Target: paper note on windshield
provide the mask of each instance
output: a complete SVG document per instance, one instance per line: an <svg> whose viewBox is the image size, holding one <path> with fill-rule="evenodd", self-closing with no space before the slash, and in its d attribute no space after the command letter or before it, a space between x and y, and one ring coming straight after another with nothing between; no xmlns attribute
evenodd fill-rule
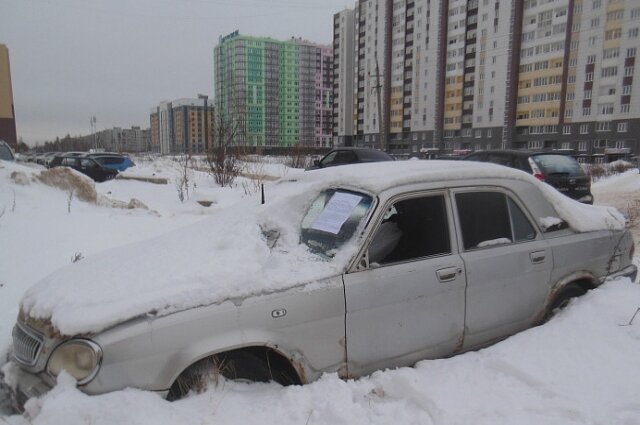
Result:
<svg viewBox="0 0 640 425"><path fill-rule="evenodd" d="M318 230L334 234L338 234L343 224L344 224L360 201L361 201L362 197L357 195L339 192L336 192L329 201L320 215L316 219L311 228L315 230Z"/></svg>

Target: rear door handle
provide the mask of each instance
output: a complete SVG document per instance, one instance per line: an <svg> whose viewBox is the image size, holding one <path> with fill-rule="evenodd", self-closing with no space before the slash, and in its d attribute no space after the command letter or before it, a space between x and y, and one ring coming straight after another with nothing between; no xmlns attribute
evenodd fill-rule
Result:
<svg viewBox="0 0 640 425"><path fill-rule="evenodd" d="M545 251L538 251L534 252L530 252L530 259L533 264L539 264L544 262L546 258L546 254Z"/></svg>
<svg viewBox="0 0 640 425"><path fill-rule="evenodd" d="M457 275L461 273L462 269L459 267L450 267L437 270L436 273L439 281L444 283L445 282L449 282L455 280Z"/></svg>

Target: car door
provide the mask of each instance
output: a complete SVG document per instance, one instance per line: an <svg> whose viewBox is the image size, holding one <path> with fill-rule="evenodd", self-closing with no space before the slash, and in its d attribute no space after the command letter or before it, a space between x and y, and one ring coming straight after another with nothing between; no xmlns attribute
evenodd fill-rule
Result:
<svg viewBox="0 0 640 425"><path fill-rule="evenodd" d="M467 286L466 295L464 349L473 348L530 327L548 292L553 260L549 243L539 235L525 207L515 195L506 189L495 187L458 189L453 192L461 255L465 265Z"/></svg>
<svg viewBox="0 0 640 425"><path fill-rule="evenodd" d="M464 327L465 281L464 265L457 252L453 231L451 210L446 192L404 195L386 204L384 216L377 223L357 269L345 275L347 358L349 375L358 376L380 368L410 365L421 359L444 356L452 353L460 346Z"/></svg>
<svg viewBox="0 0 640 425"><path fill-rule="evenodd" d="M81 158L80 161L80 171L90 177L96 181L100 181L104 179L104 171L100 165L94 160L89 158Z"/></svg>

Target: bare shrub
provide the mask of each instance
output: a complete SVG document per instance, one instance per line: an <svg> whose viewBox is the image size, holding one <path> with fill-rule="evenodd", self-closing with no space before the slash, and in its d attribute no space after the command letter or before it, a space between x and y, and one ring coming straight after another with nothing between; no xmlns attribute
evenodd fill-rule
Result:
<svg viewBox="0 0 640 425"><path fill-rule="evenodd" d="M600 179L606 175L606 171L604 167L601 165L595 164L588 167L587 173L591 179L592 181L596 181Z"/></svg>
<svg viewBox="0 0 640 425"><path fill-rule="evenodd" d="M70 215L71 211L71 205L73 198L74 194L74 190L69 190L67 193L67 204L68 212Z"/></svg>
<svg viewBox="0 0 640 425"><path fill-rule="evenodd" d="M632 228L637 226L640 218L640 199L636 199L632 201L628 201L627 206L625 213L628 220L628 226Z"/></svg>
<svg viewBox="0 0 640 425"><path fill-rule="evenodd" d="M191 163L191 154L187 154L183 156L178 158L178 162L180 166L180 174L175 183L178 194L178 198L182 203L186 199L188 200L190 196L189 192L189 188L191 179L191 173L190 169ZM195 184L194 187L195 190Z"/></svg>
<svg viewBox="0 0 640 425"><path fill-rule="evenodd" d="M73 191L79 200L87 202L96 203L97 195L95 188L95 183L90 178L70 169L66 167L58 167L41 171L37 178L43 184L61 189L65 191Z"/></svg>
<svg viewBox="0 0 640 425"><path fill-rule="evenodd" d="M73 263L75 263L83 259L84 258L81 252L77 252L72 256L71 261Z"/></svg>
<svg viewBox="0 0 640 425"><path fill-rule="evenodd" d="M217 111L214 119L213 142L211 147L207 153L206 158L209 173L211 174L217 184L222 187L231 185L240 172L239 157L243 151L239 146L235 146L236 137L239 134L240 122L230 117L225 117L221 112Z"/></svg>
<svg viewBox="0 0 640 425"><path fill-rule="evenodd" d="M285 165L292 168L306 168L310 166L310 158L306 151L300 143L297 143L291 150L285 161Z"/></svg>

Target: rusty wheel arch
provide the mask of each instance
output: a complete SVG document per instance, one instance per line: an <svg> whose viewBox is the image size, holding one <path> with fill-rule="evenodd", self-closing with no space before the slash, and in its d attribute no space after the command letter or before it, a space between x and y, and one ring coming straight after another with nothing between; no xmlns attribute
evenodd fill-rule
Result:
<svg viewBox="0 0 640 425"><path fill-rule="evenodd" d="M586 292L597 287L598 283L597 279L589 272L583 271L581 272L576 272L562 278L554 285L547 296L543 307L539 313L534 317L533 325L535 326L543 324L549 312L550 305L552 306L557 297L561 294L566 287L570 285L576 285L582 288Z"/></svg>

